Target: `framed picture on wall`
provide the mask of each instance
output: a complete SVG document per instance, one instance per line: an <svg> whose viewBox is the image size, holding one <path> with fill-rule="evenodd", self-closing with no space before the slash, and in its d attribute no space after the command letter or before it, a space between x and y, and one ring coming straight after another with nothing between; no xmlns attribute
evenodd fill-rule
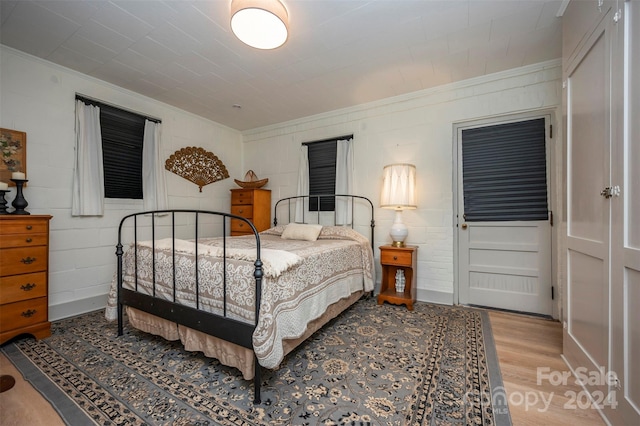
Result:
<svg viewBox="0 0 640 426"><path fill-rule="evenodd" d="M26 132L23 132L4 128L0 128L0 153L1 157L0 166L0 181L8 183L10 187L16 185L10 180L13 172L20 172L26 174Z"/></svg>

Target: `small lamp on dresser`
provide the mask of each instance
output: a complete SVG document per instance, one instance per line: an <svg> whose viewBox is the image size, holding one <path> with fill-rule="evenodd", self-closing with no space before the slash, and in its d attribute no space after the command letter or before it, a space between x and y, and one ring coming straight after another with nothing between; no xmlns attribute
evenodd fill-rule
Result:
<svg viewBox="0 0 640 426"><path fill-rule="evenodd" d="M408 234L408 230L406 226L402 221L402 211L405 209L413 209L417 208L416 201L415 180L416 182L416 169L414 165L410 164L392 164L384 167L383 172L383 180L380 205L383 208L392 209L396 210L394 222L391 228L390 233L392 240L392 245L396 247L405 247L404 242Z"/></svg>

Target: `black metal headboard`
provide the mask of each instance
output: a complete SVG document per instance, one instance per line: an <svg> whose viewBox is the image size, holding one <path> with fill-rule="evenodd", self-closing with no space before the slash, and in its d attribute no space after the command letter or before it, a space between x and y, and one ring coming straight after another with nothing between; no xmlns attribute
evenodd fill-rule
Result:
<svg viewBox="0 0 640 426"><path fill-rule="evenodd" d="M356 200L362 200L368 203L368 207L370 210L370 239L372 250L374 249L374 230L375 226L374 209L373 203L367 197L355 195L343 194L320 194L316 195L309 195L295 196L279 199L276 203L274 209L274 218L273 223L276 227L278 223L278 208L281 207L280 203L286 203L287 207L288 217L287 216L288 223L292 222L292 205L293 203L294 213L295 216L296 201L307 199L317 199L317 205L320 206L321 200L319 199L334 198L334 202L337 197L350 199L352 215L355 217ZM317 212L307 212L311 215L316 216L317 223L320 223L321 212L319 206ZM305 209L302 209L302 222L306 224L305 217ZM336 213L334 208L333 215L333 223L335 226L336 220ZM354 220L352 220L351 227L352 229L354 226Z"/></svg>

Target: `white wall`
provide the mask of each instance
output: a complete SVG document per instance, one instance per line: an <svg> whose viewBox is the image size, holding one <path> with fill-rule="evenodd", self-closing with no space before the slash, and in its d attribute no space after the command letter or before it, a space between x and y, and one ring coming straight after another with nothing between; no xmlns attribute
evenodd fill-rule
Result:
<svg viewBox="0 0 640 426"><path fill-rule="evenodd" d="M142 210L142 200L106 200L104 217L77 218L71 216L71 200L75 139L75 94L79 93L115 105L161 119L163 124L161 147L165 159L178 149L189 146L202 147L214 153L225 164L232 178L204 186L201 194L196 185L172 173L166 172L170 208L197 208L221 211L229 211L230 188L236 187L232 177L243 177L241 134L237 131L164 104L11 49L0 46L0 127L27 132L27 177L29 181L24 193L30 214L52 214L50 241L49 318L54 320L105 306L107 292L115 270L115 248L119 219L126 214ZM16 195L13 190L6 198L10 203Z"/></svg>
<svg viewBox="0 0 640 426"><path fill-rule="evenodd" d="M107 291L115 269L115 248L118 220L127 213L142 210L141 201L107 201L105 216L100 218L72 218L70 212L74 149L74 95L78 93L163 119L162 151L165 158L178 149L188 146L200 146L215 153L225 164L232 178L243 176L246 170L253 169L260 178L268 178L273 199L295 195L299 146L303 142L354 133L355 137L356 193L369 197L376 206L376 247L389 242L388 231L393 220L393 211L377 208L383 166L395 162L415 163L418 175L418 209L402 213L410 232L407 243L419 246L417 281L419 300L452 303L454 294L453 141L453 123L540 109L558 109L561 101L561 64L555 61L441 87L242 133L131 92L1 46L0 51L0 126L27 132L27 173L30 185L24 191L31 214L51 214L50 292L50 319L54 320L104 306ZM206 186L201 194L195 185L167 171L169 203L172 208L198 208L225 211L229 210L229 189L236 187L231 178ZM6 196L10 203L15 194L11 193Z"/></svg>
<svg viewBox="0 0 640 426"><path fill-rule="evenodd" d="M402 216L409 229L407 243L419 246L417 279L418 300L450 303L454 301L454 193L453 183L454 157L452 128L454 123L532 110L551 109L560 117L559 108L561 101L561 69L559 61L553 61L385 100L369 104L243 132L245 167L252 169L262 178L267 176L273 199L296 195L299 143L354 133L355 150L356 193L370 198L377 208L383 165L404 161L417 166L418 209L405 211ZM376 208L376 226L375 247L390 242L388 231L393 221L393 211ZM559 147L554 147L552 155L560 153ZM562 192L555 189L556 199Z"/></svg>

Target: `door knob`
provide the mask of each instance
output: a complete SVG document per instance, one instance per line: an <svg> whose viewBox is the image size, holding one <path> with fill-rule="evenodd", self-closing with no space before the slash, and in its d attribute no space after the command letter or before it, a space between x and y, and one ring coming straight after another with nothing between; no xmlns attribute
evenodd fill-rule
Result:
<svg viewBox="0 0 640 426"><path fill-rule="evenodd" d="M620 194L620 187L616 185L616 186L604 188L600 193L600 195L608 199L612 197L618 197Z"/></svg>
<svg viewBox="0 0 640 426"><path fill-rule="evenodd" d="M461 228L463 229L467 229L468 226L467 223L463 223L462 225L461 223Z"/></svg>

